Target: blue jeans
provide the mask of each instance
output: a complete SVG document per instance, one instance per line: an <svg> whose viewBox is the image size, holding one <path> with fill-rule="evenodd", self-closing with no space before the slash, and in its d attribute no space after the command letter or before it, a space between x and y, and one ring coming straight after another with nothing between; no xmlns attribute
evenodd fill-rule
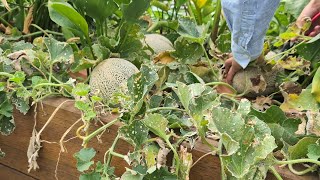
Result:
<svg viewBox="0 0 320 180"><path fill-rule="evenodd" d="M222 5L224 13L228 26L232 33L232 43L231 47L233 55L235 59L243 68L247 67L250 61L254 60L259 57L262 53L265 35L274 14L279 4L280 0L222 0Z"/></svg>

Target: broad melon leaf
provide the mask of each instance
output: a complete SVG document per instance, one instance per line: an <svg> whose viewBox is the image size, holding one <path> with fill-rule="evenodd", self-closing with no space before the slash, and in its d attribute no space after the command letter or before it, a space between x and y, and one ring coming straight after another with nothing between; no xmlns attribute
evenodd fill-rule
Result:
<svg viewBox="0 0 320 180"><path fill-rule="evenodd" d="M118 5L112 0L73 0L77 8L81 9L81 11L82 11L87 15L99 22L103 22L105 20L110 16L117 10L118 10Z"/></svg>
<svg viewBox="0 0 320 180"><path fill-rule="evenodd" d="M175 174L171 173L166 169L163 167L161 167L161 168L154 171L153 173L145 175L146 176L142 179L145 180L178 180L177 176Z"/></svg>
<svg viewBox="0 0 320 180"><path fill-rule="evenodd" d="M306 158L308 153L308 149L309 145L315 144L319 138L311 137L304 137L295 144L296 145L290 146L288 148L288 153L289 157L291 160L303 158Z"/></svg>
<svg viewBox="0 0 320 180"><path fill-rule="evenodd" d="M142 40L144 36L143 35L140 31L141 29L141 27L137 24L124 23L121 28L120 31L119 35L120 37L119 42L116 48L117 48L117 52L120 53L121 57L123 57L132 61L133 61L133 58L130 56L133 56L134 53L137 53L143 50L143 45L141 40Z"/></svg>
<svg viewBox="0 0 320 180"><path fill-rule="evenodd" d="M147 116L141 121L150 129L151 133L152 132L161 138L165 140L169 139L168 138L166 134L168 122L168 120L160 114L151 114Z"/></svg>
<svg viewBox="0 0 320 180"><path fill-rule="evenodd" d="M297 119L287 118L282 110L277 106L272 106L265 112L260 112L253 109L249 114L255 116L259 119L263 121L268 125L271 130L273 136L275 137L277 144L282 144L282 140L290 144L295 144L298 140L298 139L295 134L295 133L298 129L298 127L301 122L301 120Z"/></svg>
<svg viewBox="0 0 320 180"><path fill-rule="evenodd" d="M20 111L22 114L26 115L30 108L29 101L29 99L25 100L21 98L17 97L19 98L14 98L13 96L12 101L12 103L15 105L16 109Z"/></svg>
<svg viewBox="0 0 320 180"><path fill-rule="evenodd" d="M286 9L288 13L292 14L295 18L299 18L298 17L303 9L307 4L310 0L298 0L300 1L292 0L283 0L285 3L285 9Z"/></svg>
<svg viewBox="0 0 320 180"><path fill-rule="evenodd" d="M91 172L93 173L85 174L81 174L79 178L79 180L100 180L101 178L101 177L100 173L96 172Z"/></svg>
<svg viewBox="0 0 320 180"><path fill-rule="evenodd" d="M99 44L94 44L92 47L94 55L95 55L96 58L97 56L97 60L104 60L109 58L111 54L111 51L107 48Z"/></svg>
<svg viewBox="0 0 320 180"><path fill-rule="evenodd" d="M77 35L83 37L89 37L89 30L88 25L85 19L68 3L64 1L58 0L50 0L48 3L49 14L51 19L56 23L61 26L65 28L67 28Z"/></svg>
<svg viewBox="0 0 320 180"><path fill-rule="evenodd" d="M121 176L121 180L143 180L144 177L145 176L133 170L127 169L127 171Z"/></svg>
<svg viewBox="0 0 320 180"><path fill-rule="evenodd" d="M222 53L230 53L231 51L231 33L227 32L229 33L222 34L218 37L216 41L217 47Z"/></svg>
<svg viewBox="0 0 320 180"><path fill-rule="evenodd" d="M7 136L9 135L14 131L15 127L14 118L13 116L9 117L7 117L3 115L0 114L0 130L1 134Z"/></svg>
<svg viewBox="0 0 320 180"><path fill-rule="evenodd" d="M320 40L317 40L317 41L310 43L306 43L296 48L297 52L302 58L307 60L311 62L313 68L315 68L319 66L320 52L319 48L317 47L320 47Z"/></svg>
<svg viewBox="0 0 320 180"><path fill-rule="evenodd" d="M178 33L182 36L194 38L201 38L201 34L197 28L197 24L196 24L195 20L190 17L180 17L178 20L179 24Z"/></svg>
<svg viewBox="0 0 320 180"><path fill-rule="evenodd" d="M175 51L170 54L177 59L178 59L179 62L183 64L187 64L192 65L197 63L201 58L204 53L202 47L200 43L190 41L187 39L183 37L179 37L174 43Z"/></svg>
<svg viewBox="0 0 320 180"><path fill-rule="evenodd" d="M308 146L308 155L307 153L308 158L316 160L319 160L320 156L320 146L317 142L317 144L312 144Z"/></svg>
<svg viewBox="0 0 320 180"><path fill-rule="evenodd" d="M148 128L140 121L136 121L138 120L134 121L129 125L122 126L119 130L120 136L128 142L134 146L135 150L139 150L146 141L148 138Z"/></svg>
<svg viewBox="0 0 320 180"><path fill-rule="evenodd" d="M273 136L271 136L271 131L265 123L258 119L249 115L244 115L248 112L247 107L245 102L243 102L242 109L243 109L241 113L232 111L228 109L220 107L214 107L212 111L212 117L209 123L208 127L211 131L219 133L222 137L221 142L227 150L227 154L221 156L223 162L226 167L231 174L236 178L244 178L248 176L253 168L266 161L269 154L271 154L276 147L275 140ZM262 166L268 166L266 163ZM245 119L249 120L246 123Z"/></svg>
<svg viewBox="0 0 320 180"><path fill-rule="evenodd" d="M96 155L96 151L92 148L83 148L78 152L74 154L74 156L77 160L77 167L78 171L83 172L89 169L91 165L95 164L94 163L94 161L92 161L93 157Z"/></svg>
<svg viewBox="0 0 320 180"><path fill-rule="evenodd" d="M68 43L64 42L60 42L52 38L44 38L44 42L48 50L50 55L51 64L59 62L64 63L72 63L74 60L74 56L73 51L71 47Z"/></svg>
<svg viewBox="0 0 320 180"><path fill-rule="evenodd" d="M123 15L123 19L129 22L136 22L139 18L139 17L143 15L143 14L148 8L150 4L150 0L130 0L132 1L128 4L122 4L121 8L122 10Z"/></svg>
<svg viewBox="0 0 320 180"><path fill-rule="evenodd" d="M311 92L317 102L320 103L320 66L317 70L317 71L313 78L312 84L312 88Z"/></svg>
<svg viewBox="0 0 320 180"><path fill-rule="evenodd" d="M159 78L156 72L151 68L149 66L143 65L141 68L139 73L135 74L128 79L127 84L129 94L134 103L132 108L132 112L130 112L134 115L138 113L142 107L143 103L143 100L147 94L155 84Z"/></svg>
<svg viewBox="0 0 320 180"><path fill-rule="evenodd" d="M293 94L289 94L287 98L285 98L285 102L279 107L284 111L294 110L301 111L311 111L316 112L320 109L320 105L316 100L312 94L311 91L312 91L311 88L303 89L300 95Z"/></svg>

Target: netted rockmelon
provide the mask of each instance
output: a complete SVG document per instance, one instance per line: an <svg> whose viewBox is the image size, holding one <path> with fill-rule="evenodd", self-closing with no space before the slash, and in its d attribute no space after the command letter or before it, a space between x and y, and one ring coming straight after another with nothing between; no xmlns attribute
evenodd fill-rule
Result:
<svg viewBox="0 0 320 180"><path fill-rule="evenodd" d="M277 91L278 90L277 83L277 77L281 71L280 69L276 69L276 68L270 70L266 70L259 67L248 67L244 70L241 70L234 76L232 85L238 93L243 93L248 97L264 96L269 95Z"/></svg>
<svg viewBox="0 0 320 180"><path fill-rule="evenodd" d="M173 45L170 40L163 36L158 34L149 34L145 35L145 42L152 50L153 48L154 53L157 54L167 51L174 50L174 49Z"/></svg>
<svg viewBox="0 0 320 180"><path fill-rule="evenodd" d="M104 61L103 61L95 67L91 74L90 83L91 90L95 92L98 91L102 97L106 98L110 98L112 94L118 90L120 86L124 85L125 86L127 81L131 76L139 71L135 65L134 65L130 62L126 60L117 58L111 58Z"/></svg>

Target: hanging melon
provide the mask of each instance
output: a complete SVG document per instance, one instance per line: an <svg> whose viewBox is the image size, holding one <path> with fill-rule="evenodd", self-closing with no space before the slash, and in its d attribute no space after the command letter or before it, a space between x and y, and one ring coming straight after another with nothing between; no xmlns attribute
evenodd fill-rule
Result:
<svg viewBox="0 0 320 180"><path fill-rule="evenodd" d="M135 65L134 65L130 62L126 60L118 58L111 58L104 61L103 61L95 67L91 74L90 83L89 83L92 90L93 91L99 91L100 95L105 98L110 98L114 92L118 91L118 90L122 85L126 85L127 80L134 74L138 72L140 72L139 71Z"/></svg>
<svg viewBox="0 0 320 180"><path fill-rule="evenodd" d="M158 55L157 54L167 51L174 50L174 49L173 45L170 40L163 36L158 34L149 34L145 35L145 42L152 50L153 48L154 54Z"/></svg>

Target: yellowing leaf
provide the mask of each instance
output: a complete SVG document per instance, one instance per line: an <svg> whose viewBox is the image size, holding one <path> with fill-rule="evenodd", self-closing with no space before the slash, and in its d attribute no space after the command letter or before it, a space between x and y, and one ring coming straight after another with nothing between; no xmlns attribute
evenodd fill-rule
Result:
<svg viewBox="0 0 320 180"><path fill-rule="evenodd" d="M204 7L208 0L193 0L193 1L197 7L197 8L201 8L200 9Z"/></svg>
<svg viewBox="0 0 320 180"><path fill-rule="evenodd" d="M313 79L312 86L311 94L312 92L312 94L315 98L318 103L320 103L320 67L319 67Z"/></svg>

